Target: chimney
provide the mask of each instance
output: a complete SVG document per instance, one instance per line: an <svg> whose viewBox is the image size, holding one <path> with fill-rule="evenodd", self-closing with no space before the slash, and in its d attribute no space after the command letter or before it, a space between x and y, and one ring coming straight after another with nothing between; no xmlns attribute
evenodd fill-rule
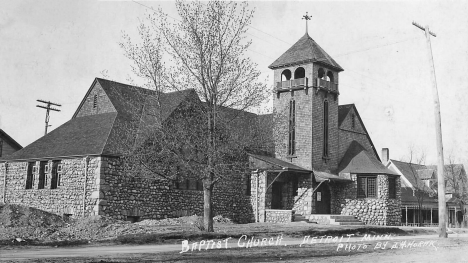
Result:
<svg viewBox="0 0 468 263"><path fill-rule="evenodd" d="M387 164L389 161L389 148L382 148L382 162L383 164Z"/></svg>

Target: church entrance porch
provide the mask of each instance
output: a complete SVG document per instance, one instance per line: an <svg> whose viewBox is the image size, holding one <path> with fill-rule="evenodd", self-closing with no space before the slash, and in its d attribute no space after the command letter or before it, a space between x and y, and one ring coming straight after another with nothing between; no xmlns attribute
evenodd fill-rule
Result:
<svg viewBox="0 0 468 263"><path fill-rule="evenodd" d="M344 183L348 183L349 180L329 173L305 169L290 163L271 157L255 155L250 155L250 168L252 169L251 180L251 196L252 206L256 222L291 222L296 218L304 219L308 221L312 214L331 214L333 211L332 207L333 195L333 188Z"/></svg>
<svg viewBox="0 0 468 263"><path fill-rule="evenodd" d="M331 195L330 188L328 184L329 183L322 183L317 189L315 195L316 195L315 204L316 209L315 209L317 214L331 214Z"/></svg>

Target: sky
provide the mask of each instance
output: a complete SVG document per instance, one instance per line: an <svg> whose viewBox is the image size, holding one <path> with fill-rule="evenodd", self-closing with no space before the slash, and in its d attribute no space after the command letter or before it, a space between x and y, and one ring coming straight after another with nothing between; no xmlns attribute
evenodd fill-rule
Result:
<svg viewBox="0 0 468 263"><path fill-rule="evenodd" d="M306 12L313 17L309 22L309 35L345 69L340 74L340 104L354 103L379 153L383 147L389 148L391 159L407 161L411 147L417 156L425 152L427 164L436 164L437 158L433 96L427 45L424 32L412 25L414 20L437 34L431 40L441 111L444 154L446 158L451 155L455 161L468 165L468 119L465 115L468 110L468 15L468 3L464 1L289 1L249 1L249 7L255 8L255 15L247 35L252 41L247 54L257 65L269 87L273 87L273 71L267 67L305 34L305 20L300 19ZM179 18L173 1L0 1L0 127L24 147L44 135L45 110L37 107L37 99L48 100L62 105L61 112L51 112L49 130L57 128L71 118L95 78L102 77L125 83L130 79L140 82L132 74L129 62L118 44L122 39L122 31L136 37L138 23L144 20L147 13L159 7L173 18Z"/></svg>

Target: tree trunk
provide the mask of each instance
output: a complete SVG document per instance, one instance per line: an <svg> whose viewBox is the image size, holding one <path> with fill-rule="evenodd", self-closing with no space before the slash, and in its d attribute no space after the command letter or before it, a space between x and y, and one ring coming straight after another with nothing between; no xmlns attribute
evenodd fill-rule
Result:
<svg viewBox="0 0 468 263"><path fill-rule="evenodd" d="M211 182L209 183L205 181L204 184L204 221L205 231L210 232L214 232L213 223L213 216L212 211L213 213L212 204L213 185Z"/></svg>

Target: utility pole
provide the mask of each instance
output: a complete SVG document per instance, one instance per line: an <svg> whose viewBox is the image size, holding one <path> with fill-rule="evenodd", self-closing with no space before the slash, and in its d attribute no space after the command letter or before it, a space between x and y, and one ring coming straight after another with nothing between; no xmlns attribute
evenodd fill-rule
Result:
<svg viewBox="0 0 468 263"><path fill-rule="evenodd" d="M443 150L442 135L441 123L440 106L435 72L430 39L430 35L436 37L436 34L430 31L428 26L423 27L417 23L413 22L412 24L425 32L427 47L427 52L429 59L431 75L432 84L433 88L432 89L434 104L435 121L436 131L436 137L438 157L437 173L438 177L438 192L439 230L439 237L443 238L447 238L446 219L446 212L445 189L444 166Z"/></svg>
<svg viewBox="0 0 468 263"><path fill-rule="evenodd" d="M56 106L61 107L61 105L56 103L53 103L49 101L40 100L36 100L39 102L44 103L48 106L37 105L35 106L41 108L46 109L45 127L45 136L47 133L48 127L52 125L47 124L49 123L49 117L50 110L56 111L60 111L59 109L53 108L50 106L52 105Z"/></svg>

